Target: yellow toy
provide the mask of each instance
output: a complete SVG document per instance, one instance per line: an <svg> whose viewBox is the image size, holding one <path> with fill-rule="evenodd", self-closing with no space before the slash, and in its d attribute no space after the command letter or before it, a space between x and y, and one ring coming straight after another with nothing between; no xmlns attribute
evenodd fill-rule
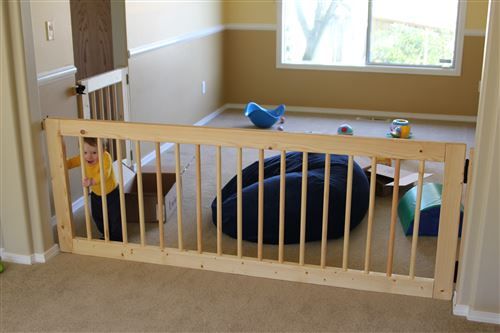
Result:
<svg viewBox="0 0 500 333"><path fill-rule="evenodd" d="M394 119L391 124L390 129L390 136L394 138L409 138L411 137L411 133L410 131L411 127L409 121L405 119Z"/></svg>

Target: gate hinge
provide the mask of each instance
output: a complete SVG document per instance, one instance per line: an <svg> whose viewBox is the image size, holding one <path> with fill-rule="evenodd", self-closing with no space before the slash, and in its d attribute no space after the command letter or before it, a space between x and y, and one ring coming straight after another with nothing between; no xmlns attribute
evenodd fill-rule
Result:
<svg viewBox="0 0 500 333"><path fill-rule="evenodd" d="M456 259L454 269L453 282L455 283L457 282L458 272L459 261L457 260Z"/></svg>
<svg viewBox="0 0 500 333"><path fill-rule="evenodd" d="M469 168L469 159L467 159L465 160L464 171L464 176L463 183L466 184L467 184Z"/></svg>
<svg viewBox="0 0 500 333"><path fill-rule="evenodd" d="M49 118L47 115L45 118L41 120L41 130L44 131L45 129L45 120Z"/></svg>
<svg viewBox="0 0 500 333"><path fill-rule="evenodd" d="M85 89L87 88L83 85L79 84L78 83L75 87L76 94L81 95L85 94Z"/></svg>
<svg viewBox="0 0 500 333"><path fill-rule="evenodd" d="M129 74L126 74L126 83L128 86L129 82Z"/></svg>

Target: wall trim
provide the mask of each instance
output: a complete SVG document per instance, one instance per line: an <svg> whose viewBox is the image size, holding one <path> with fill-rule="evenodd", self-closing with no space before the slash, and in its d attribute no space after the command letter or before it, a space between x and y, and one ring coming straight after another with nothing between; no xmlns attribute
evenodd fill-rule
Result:
<svg viewBox="0 0 500 333"><path fill-rule="evenodd" d="M44 85L63 78L69 77L73 75L77 72L77 68L72 65L61 67L47 72L43 72L39 74L38 73L37 80L39 85Z"/></svg>
<svg viewBox="0 0 500 333"><path fill-rule="evenodd" d="M80 197L72 203L72 211L74 212L83 207L84 205L84 196L82 196Z"/></svg>
<svg viewBox="0 0 500 333"><path fill-rule="evenodd" d="M60 252L58 243L53 245L53 246L43 253L42 254L36 253L33 255L34 259L34 263L44 263L56 256Z"/></svg>
<svg viewBox="0 0 500 333"><path fill-rule="evenodd" d="M465 29L464 32L464 36L484 37L485 37L486 33L487 32L483 29Z"/></svg>
<svg viewBox="0 0 500 333"><path fill-rule="evenodd" d="M128 58L131 58L141 54L149 52L172 45L197 39L205 37L227 30L250 31L277 31L277 24L255 23L229 23L231 24L218 25L193 32L181 35L136 47L128 50ZM485 31L481 29L464 29L464 36L485 37ZM42 74L51 76L52 72L46 72L39 75L39 83L40 83ZM71 68L75 66L67 66Z"/></svg>
<svg viewBox="0 0 500 333"><path fill-rule="evenodd" d="M165 47L183 42L185 42L201 38L215 34L224 30L224 25L218 25L213 27L208 28L185 34L167 39L151 43L141 46L133 48L128 50L128 57L131 58L141 54L149 52Z"/></svg>
<svg viewBox="0 0 500 333"><path fill-rule="evenodd" d="M2 247L0 250L0 256L4 262L8 262L12 263L21 264L31 265L33 263L32 259L32 255L23 255L14 253L6 252Z"/></svg>
<svg viewBox="0 0 500 333"><path fill-rule="evenodd" d="M477 118L476 116L451 115L439 114L428 114L406 113L386 111L365 110L357 109L320 108L320 107L291 106L287 105L286 108L288 112L317 113L321 114L342 115L366 117L389 118L403 118L425 120L450 121L459 122L468 122L475 123ZM246 105L244 104L235 104L229 103L223 106L226 109L244 109ZM275 108L277 105L261 105L266 108Z"/></svg>
<svg viewBox="0 0 500 333"><path fill-rule="evenodd" d="M453 309L453 314L457 316L462 316L467 318L467 320L478 322L488 323L495 324L500 324L500 313L495 313L479 311L472 310L468 305L454 304Z"/></svg>
<svg viewBox="0 0 500 333"><path fill-rule="evenodd" d="M271 31L276 31L278 25L274 24L252 24L254 23L246 24L238 23L234 23L232 24L226 24L225 27L226 30L250 30Z"/></svg>
<svg viewBox="0 0 500 333"><path fill-rule="evenodd" d="M36 263L44 263L46 262L55 256L60 252L58 244L54 244L53 246L46 251L42 253L35 253L31 255L24 255L8 252L7 252L2 248L0 248L0 256L3 261L12 263L30 265Z"/></svg>

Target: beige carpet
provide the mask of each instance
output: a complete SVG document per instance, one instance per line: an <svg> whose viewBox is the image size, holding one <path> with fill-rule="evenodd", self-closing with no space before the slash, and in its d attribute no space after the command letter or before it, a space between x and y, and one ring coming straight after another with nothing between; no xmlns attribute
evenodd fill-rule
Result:
<svg viewBox="0 0 500 333"><path fill-rule="evenodd" d="M360 291L197 270L68 254L59 254L47 263L28 266L7 263L5 272L0 275L0 332L231 332L466 332L500 332L500 326L471 322L453 315L451 302L414 297Z"/></svg>

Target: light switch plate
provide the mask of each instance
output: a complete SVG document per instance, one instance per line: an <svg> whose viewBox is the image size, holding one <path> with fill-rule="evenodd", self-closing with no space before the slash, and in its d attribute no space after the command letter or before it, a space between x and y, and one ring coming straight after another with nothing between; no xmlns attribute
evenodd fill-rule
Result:
<svg viewBox="0 0 500 333"><path fill-rule="evenodd" d="M45 22L46 30L46 37L48 41L50 41L54 40L54 25L53 21L47 21Z"/></svg>

